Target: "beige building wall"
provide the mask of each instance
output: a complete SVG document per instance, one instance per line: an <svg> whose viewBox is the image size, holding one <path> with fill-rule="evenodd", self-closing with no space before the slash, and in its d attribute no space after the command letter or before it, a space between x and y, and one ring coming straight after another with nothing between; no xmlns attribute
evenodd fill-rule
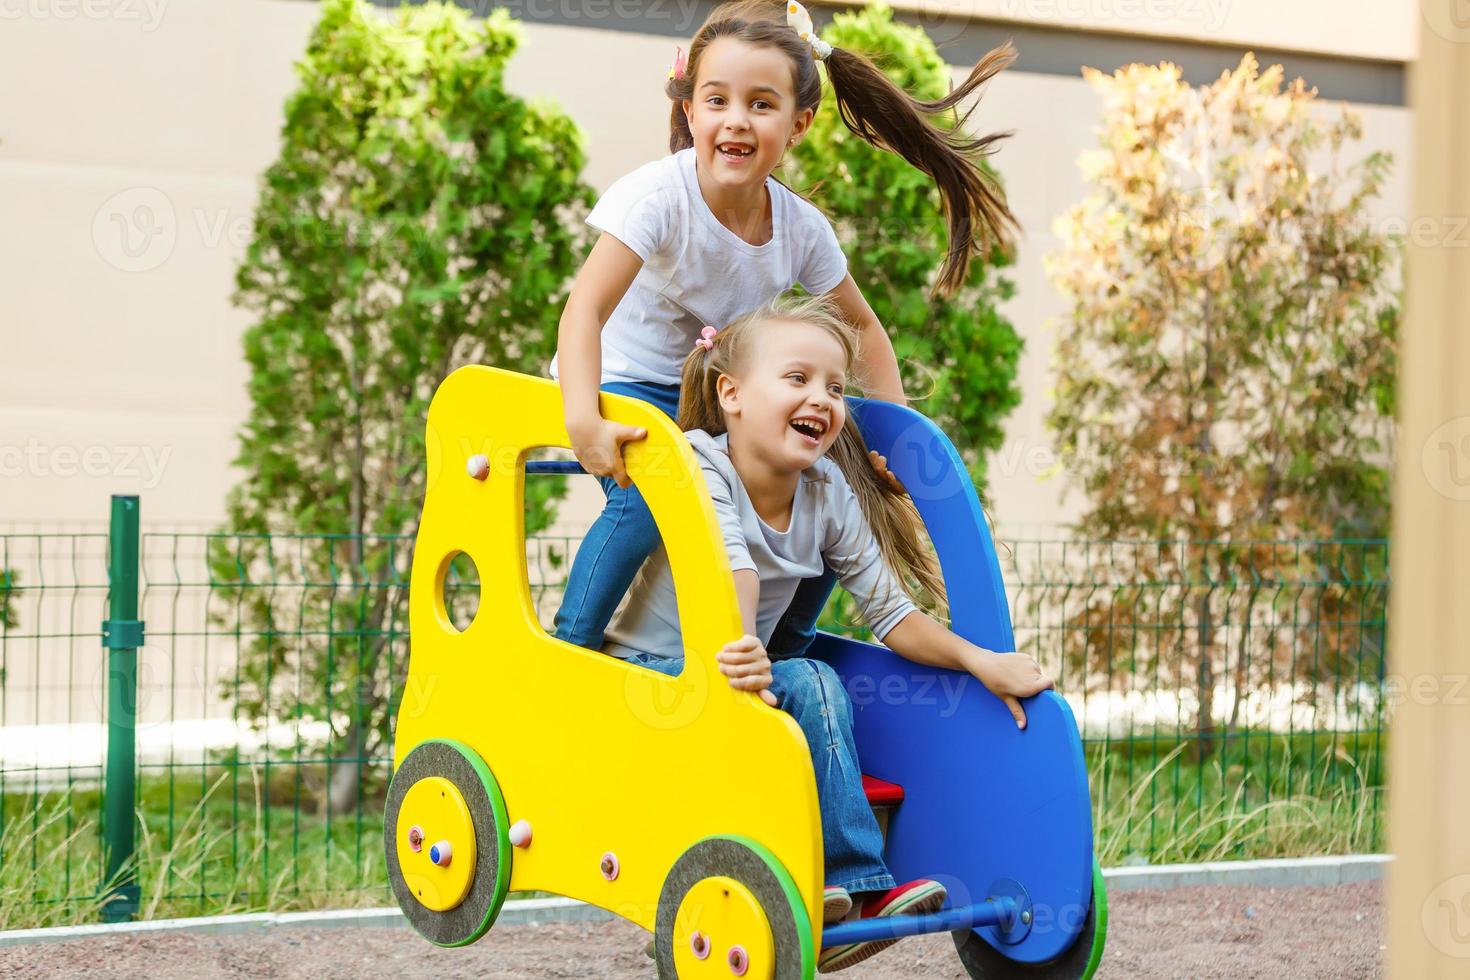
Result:
<svg viewBox="0 0 1470 980"><path fill-rule="evenodd" d="M259 175L275 155L282 104L294 85L292 69L318 13L316 3L281 0L0 0L0 218L0 529L101 525L110 492L141 492L147 527L212 526L222 517L237 429L247 412L240 338L248 320L230 305L234 268L244 252ZM1042 272L1042 256L1055 245L1050 222L1084 193L1075 159L1091 142L1100 106L1080 78L1012 71L994 83L976 120L985 128L1017 131L996 159L1026 233L1014 275L1018 291L1006 312L1027 342L1020 375L1025 399L1007 423L1007 444L992 459L991 499L999 526L1012 533L1041 532L1067 520L1079 501L1061 501L1062 480L1041 478L1053 466L1043 420L1050 396L1048 364L1061 302ZM934 18L969 12L1003 21L1226 42L1400 62L1412 53L1417 20L1409 3L1233 0L904 0ZM514 92L554 99L586 130L591 159L585 178L597 188L666 150L666 108L659 91L675 39L588 26L532 24L507 77ZM1380 207L1385 220L1406 215L1410 112L1397 106L1364 106L1366 149L1389 149L1401 157ZM564 516L572 526L589 518L600 497L585 481ZM1208 15L1214 1L1224 19L1192 32L1189 18ZM582 69L599 65L595 81Z"/></svg>
<svg viewBox="0 0 1470 980"><path fill-rule="evenodd" d="M1390 613L1390 670L1409 694L1396 709L1389 737L1389 846L1395 857L1387 880L1384 960L1390 980L1448 980L1465 977L1470 959L1470 783L1465 778L1465 752L1470 743L1470 704L1461 692L1470 672L1470 606L1470 483L1463 474L1470 459L1470 336L1465 327L1470 304L1470 248L1425 236L1411 244L1399 387L1401 455L1394 482L1393 587ZM1463 225L1470 208L1470 120L1462 96L1470 89L1470 22L1462 5L1460 23L1432 22L1411 80L1417 106L1413 207L1429 223ZM1447 18L1451 5L1442 3L1437 11Z"/></svg>
<svg viewBox="0 0 1470 980"><path fill-rule="evenodd" d="M1410 61L1417 49L1418 27L1411 0L1292 0L1285 2L1226 0L890 0L894 9L911 11L938 23L943 18L966 18L1095 32L1206 41L1215 44L1310 52L1376 60Z"/></svg>

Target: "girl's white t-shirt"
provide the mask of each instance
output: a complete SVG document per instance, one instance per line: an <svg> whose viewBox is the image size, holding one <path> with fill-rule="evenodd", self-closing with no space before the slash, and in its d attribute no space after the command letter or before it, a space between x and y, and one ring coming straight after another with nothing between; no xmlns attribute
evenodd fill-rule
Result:
<svg viewBox="0 0 1470 980"><path fill-rule="evenodd" d="M740 315L765 304L798 283L815 296L839 286L847 274L847 262L828 218L817 208L770 176L765 183L771 199L772 238L762 246L748 243L718 221L700 192L693 149L685 149L643 166L619 179L607 190L587 218L588 224L618 239L644 261L636 277L606 323L602 333L602 381L648 381L677 386L684 360L704 325L722 328ZM558 377L557 360L552 359L551 376Z"/></svg>

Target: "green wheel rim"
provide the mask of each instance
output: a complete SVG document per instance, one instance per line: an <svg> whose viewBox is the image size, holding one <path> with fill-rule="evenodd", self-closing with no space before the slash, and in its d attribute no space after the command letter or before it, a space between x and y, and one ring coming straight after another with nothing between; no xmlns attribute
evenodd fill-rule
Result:
<svg viewBox="0 0 1470 980"><path fill-rule="evenodd" d="M682 898L695 883L713 875L729 875L751 890L760 902L777 941L777 980L813 980L816 962L815 938L799 889L774 853L754 840L738 835L720 835L703 838L685 850L668 873L661 890L655 925L654 953L661 977L674 977L672 953L665 944L672 939L673 917ZM795 959L782 958L782 950L794 946ZM784 904L786 916L776 919L779 904ZM747 865L751 856L758 862L753 869ZM748 867L742 872L738 867L743 858Z"/></svg>
<svg viewBox="0 0 1470 980"><path fill-rule="evenodd" d="M430 739L415 746L404 759L390 783L384 818L384 836L390 883L401 908L416 931L427 940L442 947L461 947L477 941L493 924L510 889L512 849L508 838L508 812L497 782L486 763L468 746L456 740ZM460 906L442 913L428 913L422 922L412 913L414 900L397 869L396 840L399 808L409 786L428 775L448 777L467 798L480 792L489 809L490 827L479 813L473 820L479 857L470 893Z"/></svg>
<svg viewBox="0 0 1470 980"><path fill-rule="evenodd" d="M1081 980L1091 980L1099 966L1104 950L1108 920L1108 907L1105 881L1099 864L1095 858L1093 873L1093 898L1094 932L1092 948Z"/></svg>

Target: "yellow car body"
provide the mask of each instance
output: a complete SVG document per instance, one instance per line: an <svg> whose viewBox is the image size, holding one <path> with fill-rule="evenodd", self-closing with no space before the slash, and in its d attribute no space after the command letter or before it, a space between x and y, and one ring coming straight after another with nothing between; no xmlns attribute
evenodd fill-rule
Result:
<svg viewBox="0 0 1470 980"><path fill-rule="evenodd" d="M489 367L461 367L443 382L428 409L427 488L412 568L409 668L395 733L394 769L425 740L457 741L479 755L499 785L509 822L529 828L530 844L511 848L510 890L550 892L588 902L653 930L661 887L679 856L702 838L732 834L757 842L779 861L796 886L816 944L822 918L822 838L812 765L801 731L791 717L730 686L715 666L715 652L743 633L730 567L702 473L686 438L663 412L637 400L603 393L603 417L647 430L647 439L626 444L626 466L655 518L673 569L687 666L682 676L668 677L553 638L537 621L528 578L523 501L527 453L543 447L571 447L556 383ZM466 629L456 630L445 607L445 581L452 560L462 552L475 562L480 582L479 608ZM405 873L430 874L427 858L399 843ZM489 472L470 474L466 462L483 454Z"/></svg>

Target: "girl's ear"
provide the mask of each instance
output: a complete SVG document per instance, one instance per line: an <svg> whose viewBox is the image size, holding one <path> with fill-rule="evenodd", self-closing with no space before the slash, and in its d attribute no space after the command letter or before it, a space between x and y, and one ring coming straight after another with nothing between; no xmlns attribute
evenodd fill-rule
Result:
<svg viewBox="0 0 1470 980"><path fill-rule="evenodd" d="M733 377L722 373L717 377L716 390L721 410L728 416L733 415L738 416L740 409L740 395L738 383Z"/></svg>
<svg viewBox="0 0 1470 980"><path fill-rule="evenodd" d="M790 139L792 145L799 141L809 129L813 121L815 109L808 108L800 111L796 114Z"/></svg>

